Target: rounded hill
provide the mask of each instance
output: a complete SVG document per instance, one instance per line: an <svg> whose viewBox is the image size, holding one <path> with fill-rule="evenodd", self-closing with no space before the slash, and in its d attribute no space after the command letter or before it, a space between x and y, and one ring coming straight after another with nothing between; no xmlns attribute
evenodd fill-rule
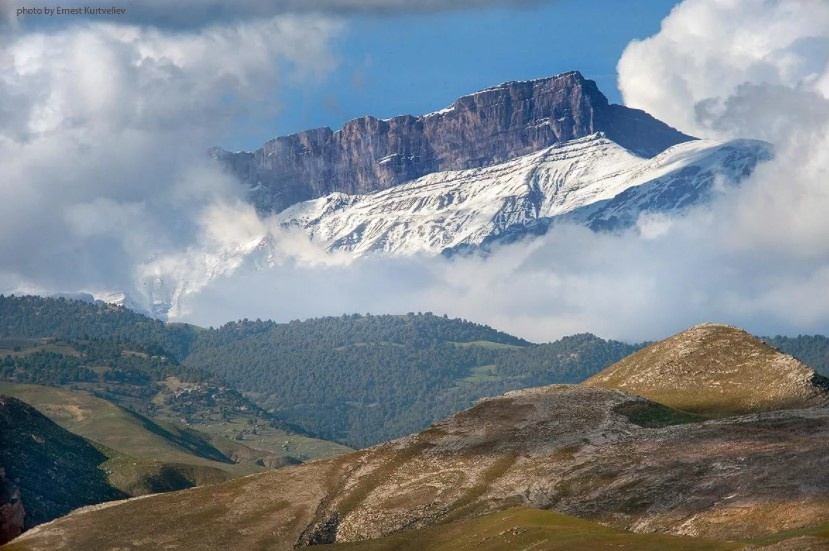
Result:
<svg viewBox="0 0 829 551"><path fill-rule="evenodd" d="M641 350L616 363L585 381L585 385L616 389L642 396L676 409L715 416L829 405L829 380L817 374L802 362L773 348L739 328L725 325L708 323L695 326Z"/></svg>

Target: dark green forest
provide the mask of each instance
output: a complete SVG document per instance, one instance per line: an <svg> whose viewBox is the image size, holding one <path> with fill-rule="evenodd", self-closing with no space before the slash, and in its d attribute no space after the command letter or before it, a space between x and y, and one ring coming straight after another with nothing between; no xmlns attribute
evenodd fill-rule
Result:
<svg viewBox="0 0 829 551"><path fill-rule="evenodd" d="M56 386L80 382L122 383L141 386L175 377L183 382L221 384L220 378L197 367L184 366L166 355L158 345L143 345L116 338L95 339L50 339L14 340L0 339L0 379L10 382Z"/></svg>
<svg viewBox="0 0 829 551"><path fill-rule="evenodd" d="M34 296L17 297L0 295L0 338L46 338L77 339L116 338L148 346L160 347L165 353L179 360L185 358L198 330L186 324L166 324L118 306L98 302L91 303L61 298L45 298Z"/></svg>
<svg viewBox="0 0 829 551"><path fill-rule="evenodd" d="M600 339L591 335L578 335L545 345L535 345L484 326L425 313L396 316L351 315L283 324L243 321L200 333L185 363L217 373L242 390L253 393L258 403L288 422L324 437L360 447L414 432L450 414L470 406L477 399L514 389L546 384L578 382L638 349L634 346Z"/></svg>
<svg viewBox="0 0 829 551"><path fill-rule="evenodd" d="M605 340L590 334L573 335L548 344L534 344L477 323L425 313L398 315L349 315L283 323L243 320L208 329L153 320L119 307L60 299L0 296L0 339L33 339L50 338L52 346L21 356L0 352L0 379L55 385L96 385L98 389L127 388L139 393L141 385L173 376L183 380L228 386L240 391L282 423L321 437L360 447L418 431L485 396L497 395L510 390L555 383L577 383L644 346ZM829 339L821 336L777 337L763 338L769 344L804 361L819 372L829 375ZM61 342L76 351L72 354L60 352Z"/></svg>
<svg viewBox="0 0 829 551"><path fill-rule="evenodd" d="M822 375L829 376L829 338L821 335L800 335L796 337L778 336L772 337L761 337L766 343L775 348L800 360Z"/></svg>

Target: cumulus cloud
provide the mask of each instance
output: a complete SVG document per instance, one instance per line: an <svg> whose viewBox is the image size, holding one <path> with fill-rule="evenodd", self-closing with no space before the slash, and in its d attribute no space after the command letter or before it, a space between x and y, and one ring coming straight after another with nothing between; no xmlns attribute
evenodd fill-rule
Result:
<svg viewBox="0 0 829 551"><path fill-rule="evenodd" d="M170 32L147 27L101 24L6 36L0 49L0 162L0 247L6 288L16 285L34 289L143 289L147 277L169 277L163 267L191 265L190 272L205 272L212 257L230 254L265 230L250 206L243 202L243 190L207 159L206 153L234 120L254 105L258 109L278 109L275 91L283 78L297 78L296 67L301 67L300 79L327 71L334 65L328 44L341 25L329 19L307 16L288 16L182 32ZM228 219L238 224L233 231L218 236L216 228L228 228Z"/></svg>
<svg viewBox="0 0 829 551"><path fill-rule="evenodd" d="M659 119L690 133L709 136L714 133L731 137L749 132L761 137L767 132L768 116L780 119L780 114L794 109L790 114L798 115L796 94L789 94L789 101L782 105L776 102L787 98L766 96L764 100L773 100L767 116L756 102L742 109L759 119L753 126L747 116L718 125L718 114L739 107L737 101L726 103L741 92L751 95L756 94L756 87L777 87L795 92L817 90L825 97L829 94L827 66L829 60L829 3L819 0L684 0L662 22L660 31L649 38L629 44L618 63L619 85L626 105L647 110Z"/></svg>
<svg viewBox="0 0 829 551"><path fill-rule="evenodd" d="M829 3L813 0L763 2L762 9L752 0L685 0L663 21L661 31L653 37L629 45L619 63L619 84L627 104L642 108L679 127L704 136L761 138L776 144L776 159L759 170L731 205L729 223L723 230L723 238L744 250L764 250L784 262L806 258L826 260L829 253L825 236L829 234L829 191L826 180L829 167Z"/></svg>

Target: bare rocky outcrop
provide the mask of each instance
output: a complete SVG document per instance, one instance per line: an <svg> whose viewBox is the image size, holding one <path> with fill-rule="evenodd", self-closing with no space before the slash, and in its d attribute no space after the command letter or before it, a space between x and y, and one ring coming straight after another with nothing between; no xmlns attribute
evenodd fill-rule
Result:
<svg viewBox="0 0 829 551"><path fill-rule="evenodd" d="M293 204L337 192L361 194L391 187L434 172L491 166L563 142L602 132L610 139L639 155L651 157L678 143L692 139L641 111L609 103L593 81L586 79L578 71L531 81L510 82L460 98L451 107L432 114L417 117L408 115L382 120L368 116L349 121L339 132L324 127L274 139L255 152L230 153L216 148L211 153L241 180L252 187L251 198L260 210L278 212Z"/></svg>
<svg viewBox="0 0 829 551"><path fill-rule="evenodd" d="M299 546L302 547L336 543L337 539L337 534L339 526L339 514L336 512L330 514L322 521L313 526L309 531L300 538Z"/></svg>

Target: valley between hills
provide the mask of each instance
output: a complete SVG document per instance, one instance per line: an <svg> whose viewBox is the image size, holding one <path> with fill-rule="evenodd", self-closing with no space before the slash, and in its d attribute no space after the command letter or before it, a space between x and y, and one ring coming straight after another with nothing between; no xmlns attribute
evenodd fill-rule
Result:
<svg viewBox="0 0 829 551"><path fill-rule="evenodd" d="M548 360L526 370L566 380L575 360L585 372L580 383L531 385L532 378L507 379L518 388L493 397L466 398L476 403L424 423L423 430L357 450L317 439L279 417L279 409L261 409L218 376L151 347L150 338L197 349L200 329L161 324L118 307L35 297L0 298L6 351L3 378L21 378L24 367L44 384L8 382L0 386L3 397L3 484L0 514L6 539L25 529L2 550L102 549L291 549L315 545L360 549L829 549L829 487L825 475L829 453L829 381L804 363L767 344L775 341L814 359L828 356L818 337L758 339L737 328L718 324L698 325L662 341L633 346L611 361L595 350L607 350L608 340L577 340L582 348L557 360L550 345L535 345L482 326L432 315L398 317L422 349L429 349L428 338L451 342L451 349L542 355ZM226 390L187 408L163 401L170 374L145 363L120 364L115 358L132 358L143 349L184 381L201 379ZM340 352L369 350L374 328L361 317L329 318L326 332L339 323L341 338L360 339L360 346L335 346ZM253 427L317 451L291 462L278 459L280 446L261 446ZM109 362L87 362L90 343L115 343ZM44 351L80 361L45 369L31 359ZM129 340L113 331L123 316L142 329ZM500 369L472 364L467 378L495 378ZM82 338L77 343L58 320L70 311ZM406 350L406 339L383 341L382 350ZM314 320L293 325L290 331L316 333ZM245 425L249 432L221 433ZM596 355L607 363L595 367Z"/></svg>

